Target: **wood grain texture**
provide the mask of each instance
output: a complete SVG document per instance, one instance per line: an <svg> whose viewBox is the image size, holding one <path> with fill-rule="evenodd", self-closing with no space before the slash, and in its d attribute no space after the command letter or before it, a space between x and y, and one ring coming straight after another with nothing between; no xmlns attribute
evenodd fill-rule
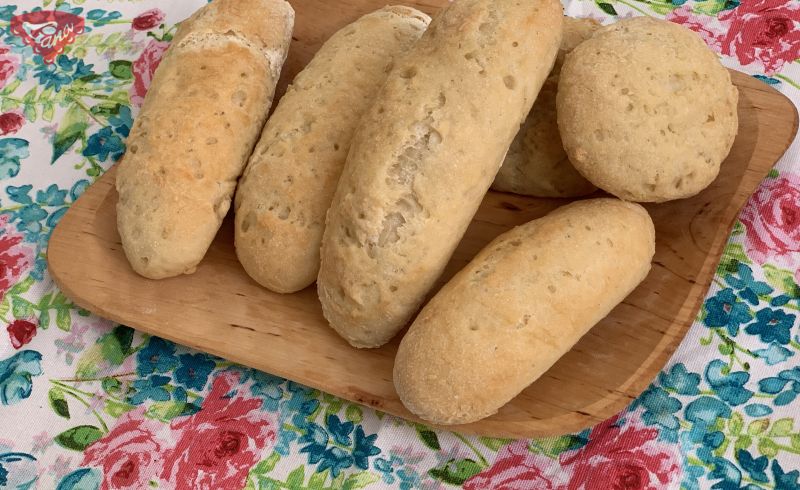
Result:
<svg viewBox="0 0 800 490"><path fill-rule="evenodd" d="M399 338L377 350L355 350L337 335L324 321L314 286L292 295L280 295L261 288L242 270L234 254L232 220L227 219L195 275L152 281L134 274L124 257L116 228L114 179L116 171L112 168L74 204L53 232L48 251L49 271L62 291L81 306L101 316L171 340L245 364L408 419L415 419L401 404L392 386L392 366ZM447 427L461 432L497 436L528 437L560 434L585 428L611 416L635 398L659 372L686 333L702 302L738 211L791 142L797 129L797 113L792 103L774 89L746 75L734 72L733 79L739 89L740 132L717 180L701 194L689 199L647 206L656 226L657 248L652 271L644 282L542 377L492 417L470 425ZM510 227L535 219L568 201L553 199L536 199L490 191L447 268L440 284L455 273L485 244ZM332 32L385 2L372 0L296 1L297 21L286 77L291 78ZM411 2L413 6L433 14L437 5Z"/></svg>

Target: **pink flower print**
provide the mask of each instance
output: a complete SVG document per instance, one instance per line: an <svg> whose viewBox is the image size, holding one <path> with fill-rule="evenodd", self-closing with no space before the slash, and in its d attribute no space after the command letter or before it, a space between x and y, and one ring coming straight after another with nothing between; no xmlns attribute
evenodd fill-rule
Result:
<svg viewBox="0 0 800 490"><path fill-rule="evenodd" d="M0 215L0 300L4 297L6 291L17 282L21 279L22 275L30 268L34 261L34 249L23 242L24 238L14 225L10 224L8 215Z"/></svg>
<svg viewBox="0 0 800 490"><path fill-rule="evenodd" d="M177 445L164 453L161 478L168 481L178 489L242 488L245 484L249 469L259 460L268 443L274 442L276 435L275 422L269 413L261 410L262 399L237 395L227 396L238 384L240 376L230 373L217 376L199 412L188 417L174 419L171 424Z"/></svg>
<svg viewBox="0 0 800 490"><path fill-rule="evenodd" d="M53 437L45 431L43 431L33 436L33 445L31 451L33 453L42 453L53 444Z"/></svg>
<svg viewBox="0 0 800 490"><path fill-rule="evenodd" d="M551 468L558 463L540 454L533 453L528 450L526 440L520 440L506 446L499 451L496 459L491 467L468 479L464 484L465 490L480 490L484 489L505 490L526 490L530 489L545 490L552 490L560 487L548 476L551 472ZM561 471L568 471L567 467Z"/></svg>
<svg viewBox="0 0 800 490"><path fill-rule="evenodd" d="M6 86L16 74L20 64L20 60L19 57L11 52L9 47L5 46L0 46L0 89Z"/></svg>
<svg viewBox="0 0 800 490"><path fill-rule="evenodd" d="M724 35L724 31L719 25L715 18L703 15L698 15L693 12L691 5L685 4L667 14L665 18L667 20L681 25L697 33L706 43L710 48L717 52L722 52L722 39Z"/></svg>
<svg viewBox="0 0 800 490"><path fill-rule="evenodd" d="M610 488L624 490L658 490L672 487L680 479L681 458L675 445L657 441L658 430L654 428L646 428L642 423L639 411L622 415L626 417L625 423L618 427L622 416L618 415L596 426L590 434L589 442L581 449L562 454L560 458L561 465L569 468L571 478L565 490L605 490Z"/></svg>
<svg viewBox="0 0 800 490"><path fill-rule="evenodd" d="M158 478L156 475L161 466L161 457L162 449L166 444L156 436L161 427L158 422L144 417L145 407L140 407L123 415L109 433L86 448L81 466L99 466L103 468L103 482L100 490L123 489L136 490L149 487L149 480Z"/></svg>
<svg viewBox="0 0 800 490"><path fill-rule="evenodd" d="M759 188L751 197L740 214L740 219L746 229L745 246L749 257L762 265L767 262L795 271L795 279L800 282L800 174L785 173L776 178L771 178L764 181Z"/></svg>
<svg viewBox="0 0 800 490"><path fill-rule="evenodd" d="M132 67L134 78L130 91L130 98L132 105L139 108L142 104L155 72L164 54L169 46L168 42L156 40L151 40L147 45L138 58L133 62Z"/></svg>
<svg viewBox="0 0 800 490"><path fill-rule="evenodd" d="M800 4L795 0L751 0L742 2L737 8L722 11L719 15L719 20L726 25L725 34L722 40L722 53L729 56L736 56L741 64L745 66L752 64L763 67L764 74L771 75L781 70L785 64L800 58Z"/></svg>

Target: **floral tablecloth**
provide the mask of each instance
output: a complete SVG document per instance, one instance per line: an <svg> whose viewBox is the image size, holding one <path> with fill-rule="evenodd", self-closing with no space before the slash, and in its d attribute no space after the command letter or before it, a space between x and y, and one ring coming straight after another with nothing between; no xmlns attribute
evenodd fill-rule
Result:
<svg viewBox="0 0 800 490"><path fill-rule="evenodd" d="M45 257L50 232L72 202L123 154L125 139L159 60L179 22L205 1L28 0L0 7L0 320L0 488L89 489L131 488L252 489L466 488L543 489L800 489L800 237L800 152L795 144L761 186L740 216L696 323L667 367L626 411L590 430L547 439L513 440L463 436L408 423L303 386L113 324L74 306L54 285L47 272ZM750 73L800 103L800 0L575 0L565 5L568 15L611 21L620 16L649 15L664 17L698 31L728 66Z"/></svg>

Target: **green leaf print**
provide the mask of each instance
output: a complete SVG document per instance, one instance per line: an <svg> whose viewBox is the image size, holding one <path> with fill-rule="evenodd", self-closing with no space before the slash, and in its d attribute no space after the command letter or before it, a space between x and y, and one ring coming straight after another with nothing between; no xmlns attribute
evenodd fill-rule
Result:
<svg viewBox="0 0 800 490"><path fill-rule="evenodd" d="M145 414L147 417L165 422L168 422L183 413L186 402L166 401L160 402L154 402L147 410Z"/></svg>
<svg viewBox="0 0 800 490"><path fill-rule="evenodd" d="M511 443L514 439L500 438L480 437L479 440L482 444L491 450L497 452L501 447Z"/></svg>
<svg viewBox="0 0 800 490"><path fill-rule="evenodd" d="M363 411L359 406L350 404L347 407L345 411L345 416L348 421L358 424L362 422L363 418Z"/></svg>
<svg viewBox="0 0 800 490"><path fill-rule="evenodd" d="M123 414L137 407L127 403L110 400L106 400L104 408L105 413L115 418L119 417Z"/></svg>
<svg viewBox="0 0 800 490"><path fill-rule="evenodd" d="M48 400L55 413L69 420L70 416L68 405L63 390L53 387L48 391Z"/></svg>
<svg viewBox="0 0 800 490"><path fill-rule="evenodd" d="M741 414L737 412L734 412L731 417L728 423L728 427L729 433L733 436L737 436L741 433L743 426L743 418Z"/></svg>
<svg viewBox="0 0 800 490"><path fill-rule="evenodd" d="M437 434L433 431L421 425L416 425L416 430L421 441L429 448L437 451L441 449Z"/></svg>
<svg viewBox="0 0 800 490"><path fill-rule="evenodd" d="M109 66L109 70L112 76L118 79L125 80L129 80L133 79L132 68L132 62L127 60L115 60L110 62Z"/></svg>
<svg viewBox="0 0 800 490"><path fill-rule="evenodd" d="M38 116L36 108L34 104L25 104L23 110L23 114L26 120L30 122L34 122Z"/></svg>
<svg viewBox="0 0 800 490"><path fill-rule="evenodd" d="M355 490L364 488L373 483L379 481L380 477L376 474L372 474L366 471L349 476L345 481L341 489L346 490Z"/></svg>
<svg viewBox="0 0 800 490"><path fill-rule="evenodd" d="M437 468L432 469L428 472L433 478L452 485L462 485L466 480L479 473L484 468L478 463L471 459L450 459L447 463Z"/></svg>
<svg viewBox="0 0 800 490"><path fill-rule="evenodd" d="M750 447L752 443L752 438L747 435L743 435L737 439L734 446L736 452L740 449L746 449Z"/></svg>
<svg viewBox="0 0 800 490"><path fill-rule="evenodd" d="M704 1L699 1L694 4L694 11L698 13L707 15L712 16L716 16L720 12L725 9L728 3L728 0L708 0Z"/></svg>
<svg viewBox="0 0 800 490"><path fill-rule="evenodd" d="M329 472L326 468L326 471L314 473L310 478L307 486L308 490L321 490L325 488L324 485Z"/></svg>
<svg viewBox="0 0 800 490"><path fill-rule="evenodd" d="M50 321L50 317L48 309L44 309L40 311L38 319L39 321L39 327L45 329L49 328Z"/></svg>
<svg viewBox="0 0 800 490"><path fill-rule="evenodd" d="M731 243L726 246L724 250L717 269L717 273L723 275L730 273L735 274L738 270L739 263L750 264L751 262L747 256L741 244L737 243Z"/></svg>
<svg viewBox="0 0 800 490"><path fill-rule="evenodd" d="M32 303L25 299L19 296L12 296L12 314L14 318L23 319L32 316L34 308Z"/></svg>
<svg viewBox="0 0 800 490"><path fill-rule="evenodd" d="M90 112L95 115L102 116L108 118L119 114L122 104L114 102L105 102L95 105L90 108Z"/></svg>
<svg viewBox="0 0 800 490"><path fill-rule="evenodd" d="M778 446L772 439L766 438L762 438L759 442L758 446L758 450L760 454L769 458L774 458L778 454L779 450Z"/></svg>
<svg viewBox="0 0 800 490"><path fill-rule="evenodd" d="M81 425L69 429L56 436L54 439L56 443L64 448L82 452L91 444L99 439L103 436L103 432L97 427L90 425Z"/></svg>
<svg viewBox="0 0 800 490"><path fill-rule="evenodd" d="M88 116L77 104L73 104L69 108L60 123L53 141L53 154L51 160L51 164L63 155L80 138L85 136L85 132L88 127Z"/></svg>
<svg viewBox="0 0 800 490"><path fill-rule="evenodd" d="M71 317L69 309L64 308L60 308L56 310L56 324L58 328L64 331L69 331L71 328Z"/></svg>
<svg viewBox="0 0 800 490"><path fill-rule="evenodd" d="M13 110L20 106L19 100L10 98L4 98L0 104L0 111L5 112Z"/></svg>
<svg viewBox="0 0 800 490"><path fill-rule="evenodd" d="M1 90L0 91L0 95L7 95L11 94L18 88L22 81L21 80L17 78L12 82L7 85Z"/></svg>
<svg viewBox="0 0 800 490"><path fill-rule="evenodd" d="M117 326L109 333L103 336L100 341L103 357L107 359L114 364L118 365L122 363L127 356L129 355L133 337L133 330L128 327L121 326Z"/></svg>
<svg viewBox="0 0 800 490"><path fill-rule="evenodd" d="M29 104L33 103L36 97L37 93L37 87L35 86L29 90L22 98L22 102L25 104Z"/></svg>
<svg viewBox="0 0 800 490"><path fill-rule="evenodd" d="M305 476L304 471L304 467L301 465L289 473L285 481L286 486L291 489L300 488L303 484Z"/></svg>
<svg viewBox="0 0 800 490"><path fill-rule="evenodd" d="M597 6L604 12L610 15L617 16L618 14L614 6L609 3L601 2L597 2Z"/></svg>
<svg viewBox="0 0 800 490"><path fill-rule="evenodd" d="M793 428L793 420L790 418L784 418L778 420L774 422L769 432L769 436L779 437L783 437L787 436L792 432Z"/></svg>
<svg viewBox="0 0 800 490"><path fill-rule="evenodd" d="M800 288L794 280L794 275L790 270L780 269L770 264L764 264L763 269L768 284L777 289L794 298L800 297Z"/></svg>
<svg viewBox="0 0 800 490"><path fill-rule="evenodd" d="M769 419L759 419L751 422L748 426L747 433L752 436L758 435L766 431L770 423Z"/></svg>

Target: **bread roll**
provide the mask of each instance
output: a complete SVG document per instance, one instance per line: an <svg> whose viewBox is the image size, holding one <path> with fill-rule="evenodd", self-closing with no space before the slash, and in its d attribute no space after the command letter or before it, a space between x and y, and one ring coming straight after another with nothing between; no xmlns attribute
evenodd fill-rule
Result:
<svg viewBox="0 0 800 490"><path fill-rule="evenodd" d="M205 254L227 212L238 179L266 117L291 37L294 15L292 8L284 0L216 0L202 8L182 23L154 76L140 113L136 118L127 141L127 151L117 173L117 223L124 251L134 270L145 277L157 279L193 272Z"/></svg>
<svg viewBox="0 0 800 490"><path fill-rule="evenodd" d="M419 417L436 424L469 423L491 415L544 373L589 330L629 294L648 274L654 252L654 226L645 209L636 204L606 198L581 201L560 208L546 216L504 233L489 244L426 305L401 342L394 365L394 384L404 405Z"/></svg>
<svg viewBox="0 0 800 490"><path fill-rule="evenodd" d="M728 71L699 35L685 27L668 21L646 17L635 17L605 26L567 55L560 76L557 99L558 125L565 150L574 166L585 178L601 189L622 199L641 202L662 202L696 195L713 182L730 150L738 130L737 102L738 94Z"/></svg>
<svg viewBox="0 0 800 490"><path fill-rule="evenodd" d="M321 48L310 63L295 79L268 120L238 188L236 199L235 239L237 256L249 275L262 285L276 292L287 293L302 289L313 283L319 270L320 250L325 218L345 162L355 128L383 84L395 58L408 50L424 31L430 19L423 13L408 7L397 6L384 8L366 15L333 35Z"/></svg>
<svg viewBox="0 0 800 490"><path fill-rule="evenodd" d="M384 344L409 321L444 268L491 183L512 140L552 66L561 37L562 9L558 0L460 0L447 6L436 18L408 56L398 62L358 128L328 216L323 240L318 288L324 314L334 329L355 347L375 347Z"/></svg>
<svg viewBox="0 0 800 490"><path fill-rule="evenodd" d="M513 141L503 163L492 185L495 190L539 197L572 197L584 195L594 192L597 188L578 173L569 161L562 144L557 125L556 110L556 98L558 83L558 76L565 56L579 44L590 37L601 25L593 19L576 19L565 17L563 37L552 72L544 84L532 108L519 132Z"/></svg>

